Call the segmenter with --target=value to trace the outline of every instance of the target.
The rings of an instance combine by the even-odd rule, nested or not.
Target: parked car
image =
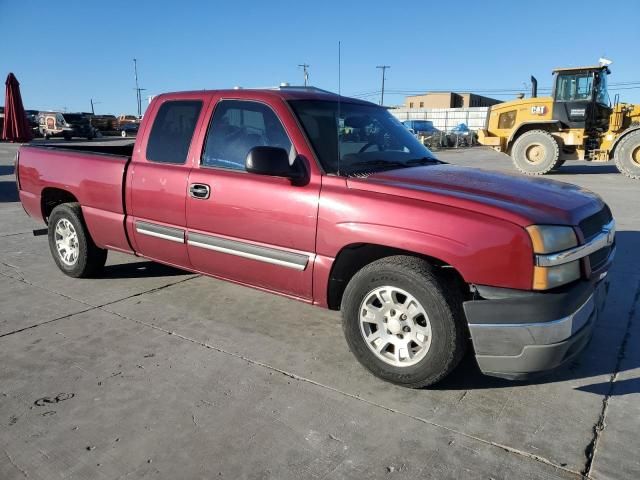
[[[96,137],[96,131],[92,126],[87,115],[76,113],[46,112],[39,112],[38,117],[39,133],[46,139],[53,137],[62,137],[66,140],[70,140],[73,137],[84,137],[90,140]]]
[[[99,131],[105,133],[115,132],[119,131],[119,126],[117,118],[113,115],[92,115],[91,120],[92,126]]]
[[[465,123],[460,123],[450,130],[447,136],[448,138],[448,146],[453,147],[467,146],[471,146],[475,143],[476,137],[475,132],[470,129]]]
[[[615,223],[608,207],[598,195],[570,184],[443,164],[383,107],[306,87],[267,90],[198,91],[159,95],[152,100],[135,143],[123,146],[62,147],[22,146],[18,153],[16,172],[19,195],[26,213],[48,224],[49,248],[59,270],[73,278],[99,275],[110,250],[132,254],[342,312],[343,328],[350,350],[363,365],[380,378],[409,387],[420,387],[440,381],[460,362],[470,337],[480,369],[490,375],[519,379],[551,369],[573,359],[587,345],[606,294],[606,277],[615,253]],[[348,142],[339,132],[350,130]]]
[[[72,130],[71,137],[83,137],[89,140],[95,138],[97,132],[91,123],[90,114],[80,113],[62,113],[63,117],[67,124],[71,126]]]
[[[37,110],[25,110],[25,114],[27,118],[30,127],[34,136],[38,135],[39,133],[38,117],[39,111]]]
[[[137,134],[139,126],[139,124],[135,123],[124,123],[120,128],[120,133],[121,137],[125,138],[128,137],[135,137]]]
[[[402,122],[405,126],[411,130],[417,135],[431,135],[436,134],[441,132],[434,126],[432,121],[422,120],[407,120]]]
[[[139,123],[140,120],[139,120],[137,116],[133,115],[121,115],[117,118],[119,128],[126,124],[133,123]]]

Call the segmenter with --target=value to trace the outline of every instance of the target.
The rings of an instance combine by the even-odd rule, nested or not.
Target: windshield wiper
[[[379,159],[381,160],[361,161],[353,163],[349,166],[353,167],[360,166],[396,166],[400,167],[405,166],[405,163],[396,161],[387,160],[383,160]]]
[[[446,163],[432,157],[421,157],[423,158],[412,159],[406,162],[405,165],[409,165],[413,166],[429,164],[439,164]]]

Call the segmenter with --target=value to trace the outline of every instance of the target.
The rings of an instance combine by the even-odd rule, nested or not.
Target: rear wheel
[[[89,235],[82,217],[81,209],[79,203],[69,203],[59,205],[54,208],[49,218],[48,235],[50,250],[55,262],[62,272],[71,277],[89,277],[100,271],[104,267],[107,256],[107,250],[97,247]]]
[[[127,132],[126,130],[122,130],[121,132],[121,136],[122,138],[126,138],[127,136]]]
[[[350,349],[361,364],[376,376],[390,382],[412,388],[418,388],[434,384],[446,376],[459,362],[463,355],[465,347],[464,324],[461,299],[456,287],[436,277],[428,263],[420,259],[407,256],[393,256],[376,261],[361,269],[351,280],[347,286],[342,301],[343,330]]]
[[[555,139],[549,132],[542,130],[532,130],[521,135],[514,143],[511,152],[512,159],[516,168],[521,172],[527,175],[542,175],[547,173],[558,166],[560,150],[558,143]]]
[[[631,178],[640,179],[640,130],[636,130],[625,136],[620,142],[615,151],[614,158],[618,170],[623,174]]]

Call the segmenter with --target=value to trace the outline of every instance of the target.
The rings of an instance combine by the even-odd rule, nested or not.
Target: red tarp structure
[[[30,126],[26,117],[20,93],[19,83],[13,73],[9,73],[6,83],[4,122],[2,133],[2,140],[17,142],[26,142],[32,139],[32,134]]]

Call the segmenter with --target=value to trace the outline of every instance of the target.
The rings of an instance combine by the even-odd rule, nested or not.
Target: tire
[[[128,136],[126,131],[124,130],[121,131],[121,136],[122,138],[126,138]]]
[[[54,260],[59,269],[67,275],[76,278],[92,277],[104,267],[107,257],[107,250],[97,247],[89,235],[78,203],[67,203],[56,206],[49,217],[48,230],[49,247]],[[69,235],[65,243],[65,232]]]
[[[614,158],[616,166],[621,173],[633,179],[640,179],[640,129],[629,133],[623,138],[615,149]]]
[[[533,130],[524,133],[516,139],[511,150],[511,157],[516,168],[522,173],[529,175],[543,175],[555,168],[559,160],[560,149],[558,143],[555,139],[549,132],[542,130]]]
[[[453,284],[436,277],[428,263],[421,259],[408,256],[392,256],[373,262],[356,273],[346,287],[341,304],[343,329],[349,348],[359,362],[374,375],[389,382],[411,388],[420,388],[437,383],[455,368],[463,356],[466,344],[465,326],[461,294]],[[408,353],[408,349],[391,347],[384,342],[393,342],[413,348],[413,359]],[[376,320],[361,322],[362,317],[371,317],[377,309],[381,307]],[[397,304],[380,302],[379,298],[395,300]],[[365,334],[371,334],[374,341],[369,343],[365,338]],[[378,332],[387,340],[374,338]],[[376,293],[382,289],[387,291],[379,297]],[[404,299],[409,308],[400,305]],[[376,346],[381,353],[373,353]],[[372,333],[374,325],[377,330]],[[418,343],[421,339],[422,348]]]

